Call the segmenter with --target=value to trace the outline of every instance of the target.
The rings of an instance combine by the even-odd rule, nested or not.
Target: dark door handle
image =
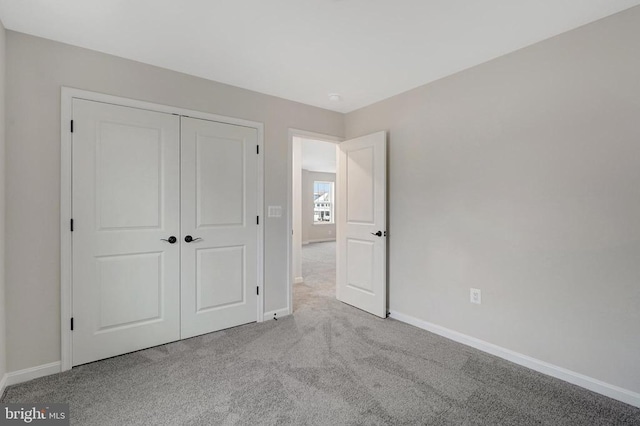
[[[184,240],[186,243],[190,243],[194,241],[200,240],[203,238],[194,238],[190,235],[186,235],[188,236],[185,236]]]
[[[374,235],[378,237],[381,237],[383,235],[382,231],[377,231],[376,233],[372,233],[370,234]]]
[[[161,239],[161,241],[165,241],[171,243],[169,244],[173,244],[177,242],[177,238],[175,236],[171,236],[167,239]]]

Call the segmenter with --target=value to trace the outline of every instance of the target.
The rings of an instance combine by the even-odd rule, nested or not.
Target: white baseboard
[[[640,408],[640,394],[593,378],[519,353],[496,345],[420,319],[391,310],[390,317],[433,333],[477,349],[539,372],[548,375],[631,405]]]
[[[278,310],[266,312],[264,315],[264,321],[271,320],[275,319],[274,318],[274,314],[275,314],[275,318],[279,319],[281,318],[289,315],[289,310],[288,308],[284,308]]]
[[[6,387],[7,375],[8,374],[4,374],[0,380],[0,399],[3,395]]]
[[[317,243],[324,242],[336,241],[336,239],[334,236],[333,238],[321,239],[308,240],[307,244]]]
[[[25,369],[7,373],[5,376],[4,386],[9,386],[42,377],[61,372],[61,361],[50,363]]]
[[[294,284],[299,284],[304,282],[304,278],[302,277],[295,277],[294,282]]]

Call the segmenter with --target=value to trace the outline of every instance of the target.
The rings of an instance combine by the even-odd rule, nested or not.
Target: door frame
[[[73,339],[70,323],[73,314],[72,249],[72,237],[70,227],[70,222],[72,211],[72,140],[71,127],[73,99],[81,99],[182,116],[253,128],[257,130],[258,136],[259,156],[257,166],[258,181],[257,198],[258,215],[263,218],[257,226],[257,246],[258,250],[257,265],[259,293],[258,297],[256,322],[262,322],[264,314],[264,181],[264,123],[159,104],[62,86],[61,91],[61,184],[60,225],[61,257],[60,288],[61,372],[72,369],[72,359]]]
[[[328,135],[299,129],[289,128],[288,135],[287,182],[287,229],[288,233],[287,242],[287,289],[288,293],[286,313],[290,315],[293,313],[293,286],[295,281],[293,259],[293,141],[294,137],[311,139],[335,143],[337,148],[339,143],[345,140],[343,137]],[[336,183],[337,181],[337,171],[336,169]]]

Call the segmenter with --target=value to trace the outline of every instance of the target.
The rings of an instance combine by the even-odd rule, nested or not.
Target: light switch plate
[[[282,215],[282,207],[280,206],[268,206],[268,217],[281,217]]]

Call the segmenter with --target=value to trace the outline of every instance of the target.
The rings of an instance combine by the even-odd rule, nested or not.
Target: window
[[[314,189],[313,187],[314,195],[314,224],[321,224],[334,223],[334,211],[333,207],[334,203],[334,182],[314,181]]]

